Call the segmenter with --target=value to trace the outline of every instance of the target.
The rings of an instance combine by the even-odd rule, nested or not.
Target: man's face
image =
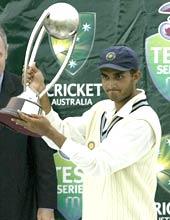
[[[138,71],[133,74],[132,75],[129,71],[123,72],[118,70],[114,70],[109,68],[104,68],[106,69],[102,69],[101,72],[102,86],[105,92],[109,99],[110,99],[116,103],[123,105],[134,96],[136,95],[136,84],[140,77],[140,72]]]
[[[4,43],[2,39],[1,38],[0,36],[0,74],[2,74],[5,68],[5,63],[7,56],[7,51],[6,51]]]

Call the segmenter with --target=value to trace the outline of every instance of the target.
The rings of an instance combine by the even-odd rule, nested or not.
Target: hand
[[[54,210],[52,209],[43,208],[39,208],[37,212],[37,220],[55,220],[54,214]]]
[[[36,67],[35,63],[33,64],[31,65],[33,66],[28,67],[26,73],[26,84],[30,86],[29,87],[33,90],[38,91],[36,92],[40,93],[44,90],[45,86],[44,81],[44,77],[41,71]]]
[[[47,118],[43,116],[39,115],[29,115],[25,114],[20,111],[18,111],[20,118],[12,118],[12,122],[13,121],[17,124],[22,126],[28,130],[41,136],[48,136],[48,134],[53,127],[51,125]]]
[[[41,136],[45,136],[52,140],[57,146],[57,147],[61,148],[64,143],[66,139],[66,137],[62,134],[57,131],[50,123],[47,119],[46,117],[39,115],[28,115],[19,111],[18,112],[20,118],[12,118],[11,120],[15,122],[17,124],[22,126],[28,130]]]

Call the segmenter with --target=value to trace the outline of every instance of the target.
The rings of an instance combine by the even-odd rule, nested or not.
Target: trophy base
[[[6,107],[1,109],[0,112],[0,123],[5,125],[6,127],[10,128],[15,131],[26,135],[36,137],[40,137],[39,135],[35,133],[28,130],[21,126],[16,124],[16,123],[10,120],[13,118],[20,118],[17,111],[19,110],[24,113],[29,115],[30,114],[41,114],[42,110],[40,106],[36,103],[25,99],[16,97],[12,97]]]

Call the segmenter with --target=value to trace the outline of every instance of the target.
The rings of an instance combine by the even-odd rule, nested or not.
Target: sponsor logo
[[[170,193],[170,135],[164,135],[161,140],[161,145],[158,160],[158,175],[157,173],[158,181],[159,185],[168,193]]]
[[[149,72],[150,75],[155,85],[158,90],[163,96],[163,97],[169,101],[170,101],[170,49],[170,17],[168,17],[167,21],[160,24],[158,28],[158,33],[152,35],[146,39],[145,45],[146,57],[147,65]],[[160,7],[158,11],[159,13],[164,14],[170,14],[170,2],[168,2]]]
[[[93,105],[95,100],[92,99],[95,99],[101,96],[101,89],[102,85],[99,83],[85,83],[81,84],[77,83],[71,83],[69,84],[55,84],[53,88],[48,92],[48,96],[50,97],[52,106],[89,106]]]
[[[76,43],[74,49],[67,66],[66,65],[65,71],[71,75],[73,76],[78,73],[79,70],[83,67],[87,60],[93,47],[95,37],[96,23],[96,13],[90,12],[82,12],[84,13],[80,13],[80,22],[78,30],[77,35]],[[69,48],[72,42],[72,39],[68,39],[62,40],[51,37],[50,38],[50,44],[53,52],[56,58],[58,64],[61,66],[66,56],[66,52]]]
[[[82,193],[83,189],[82,182],[82,171],[77,167],[63,155],[57,152],[54,156],[55,166],[56,164],[57,180],[57,195],[58,193],[57,200],[57,204],[58,210],[62,215],[65,219],[70,220],[80,219],[82,214]]]
[[[156,202],[156,208],[159,218],[158,216],[158,220],[170,220],[170,217],[167,216],[170,216],[170,202]]]

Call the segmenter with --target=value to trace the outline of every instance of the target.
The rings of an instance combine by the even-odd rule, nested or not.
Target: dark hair
[[[128,72],[130,72],[131,75],[132,73],[132,75],[138,71],[137,69],[132,69]]]

